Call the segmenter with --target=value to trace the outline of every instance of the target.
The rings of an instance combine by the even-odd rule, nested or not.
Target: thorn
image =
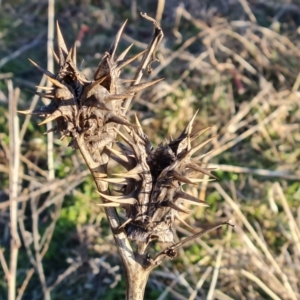
[[[22,110],[24,111],[20,110],[16,112],[27,115],[32,114],[33,110]]]
[[[34,109],[31,114],[33,115],[44,116],[52,114],[56,109],[56,105],[55,107],[50,105],[46,106],[43,106],[37,109]]]
[[[61,112],[58,110],[54,112],[50,115],[50,116],[40,123],[38,124],[39,126],[47,123],[53,120],[57,119],[57,118],[62,116]]]
[[[65,59],[63,51],[59,46],[59,67],[62,68],[65,64]]]
[[[181,142],[184,142],[185,139],[187,139],[188,149],[191,142],[191,141],[195,140],[195,139],[206,131],[212,127],[207,127],[203,129],[198,131],[191,134],[189,134],[190,132],[189,130],[192,128],[191,123],[192,125],[191,121],[194,121],[193,118],[192,118],[189,123],[180,135],[174,141],[172,138],[169,144],[171,148],[175,151],[175,149],[177,149],[177,153],[179,149],[182,151],[179,151],[181,153],[186,148],[182,149],[183,145],[180,145]],[[189,151],[191,148],[187,150]],[[196,115],[195,113],[194,117]]]
[[[99,64],[98,65],[93,77],[95,79],[93,80],[98,80],[98,79],[103,77],[104,76],[108,76],[110,80],[111,78],[111,65],[109,64],[110,58],[110,56],[108,52],[105,52],[104,56],[101,59]]]
[[[50,82],[56,86],[57,87],[64,89],[68,88],[67,87],[57,80],[48,76],[47,77],[50,81]]]
[[[96,86],[100,85],[107,77],[108,76],[105,76],[101,78],[96,80],[88,85],[84,87],[84,92],[86,96],[86,98],[90,97],[92,95],[92,91],[94,90]]]
[[[123,224],[118,227],[118,231],[119,230],[123,228],[133,220],[134,219],[130,218],[126,220]]]
[[[122,60],[118,62],[116,70],[117,68],[118,72],[120,70],[127,65],[142,55],[148,50],[146,49],[141,52],[133,56],[126,59]]]
[[[75,42],[73,47],[72,50],[73,50],[72,53],[72,60],[75,67],[76,69],[77,67],[77,49],[76,42]]]
[[[184,183],[191,184],[195,184],[186,177],[182,175],[176,171],[174,170],[172,170],[167,173],[169,174],[175,178],[175,179]]]
[[[52,52],[55,60],[57,64],[58,63],[59,65],[59,59],[53,48],[51,47]]]
[[[38,89],[49,90],[54,90],[54,88],[53,87],[41,86],[34,86]]]
[[[180,191],[175,194],[175,199],[177,200],[181,199],[195,205],[203,206],[207,207],[209,206],[206,202],[195,197],[191,195],[184,192],[185,191]]]
[[[141,167],[139,166],[136,167],[125,173],[118,173],[118,174],[116,173],[111,175],[118,176],[120,176],[126,179],[127,178],[135,179],[135,180],[139,181],[141,180],[141,176],[140,175],[142,171]]]
[[[119,78],[119,81],[122,83],[130,83],[136,81],[133,79],[123,79]]]
[[[208,171],[210,170],[208,169],[206,169],[199,166],[198,165],[189,163],[189,164],[186,165],[187,168],[190,168],[201,173],[213,178],[217,180],[219,179]]]
[[[137,129],[142,129],[141,125],[137,116],[136,113],[134,114],[136,126],[139,128]]]
[[[137,181],[141,181],[141,179],[140,175],[136,174],[128,174],[127,176],[127,173],[123,173],[119,174],[111,174],[115,176],[121,176],[126,178],[124,179],[129,179]]]
[[[115,160],[115,161],[119,163],[127,169],[127,170],[133,168],[136,164],[136,159],[133,157],[131,157],[124,155],[120,152],[114,149],[107,146],[106,145],[106,149],[111,152],[111,158]]]
[[[187,134],[187,138],[186,136],[187,140],[187,145],[186,149],[188,152],[191,148],[191,140],[190,135],[191,131],[190,133],[190,127],[188,131],[189,131]]]
[[[105,173],[101,173],[97,170],[97,166],[96,168],[93,168],[92,171],[94,171],[96,173],[95,178],[102,180],[102,179],[107,178],[107,174]]]
[[[49,77],[53,79],[55,79],[55,75],[48,71],[49,70],[44,69],[37,64],[35,62],[28,58],[29,61],[38,69],[49,78]]]
[[[56,97],[51,93],[44,93],[37,92],[33,93],[44,98],[50,99],[54,99]]]
[[[58,21],[56,23],[57,35],[57,39],[58,47],[62,49],[67,55],[68,51],[62,34],[60,28]]]
[[[137,199],[133,198],[134,197],[122,196],[112,196],[104,194],[98,191],[97,192],[98,194],[105,199],[110,201],[122,204],[126,204],[133,205],[137,203]]]
[[[185,156],[191,156],[196,152],[206,145],[207,144],[212,140],[218,136],[213,136],[215,137],[210,138],[207,140],[201,143],[195,147],[191,149],[187,153]]]
[[[114,132],[115,130],[127,144],[130,144],[131,142],[123,133],[116,128],[114,126],[113,130],[114,128]]]
[[[197,109],[197,110],[189,122],[184,131],[184,132],[189,133],[187,132],[192,131],[193,125],[195,118],[199,111],[199,109]]]
[[[177,205],[174,203],[170,201],[167,201],[167,206],[168,206],[180,212],[188,214],[192,212],[192,210],[187,209],[183,207],[181,208]]]
[[[123,155],[122,152],[118,151],[117,150],[112,148],[108,146],[106,146],[106,149],[116,156],[120,157],[121,159],[121,157],[125,159],[127,159],[127,156]]]
[[[191,134],[193,126],[194,121],[196,116],[198,113],[199,109],[198,109],[189,122],[185,130],[187,135],[187,150],[189,151],[191,148]]]
[[[108,51],[109,55],[110,54],[112,61],[114,58],[115,52],[119,42],[122,34],[126,25],[127,21],[126,19],[125,21],[117,33],[117,34],[109,50]]]
[[[136,114],[134,114],[135,118],[135,121],[137,129],[138,134],[140,137],[140,138],[144,139],[145,135],[141,125],[138,118]],[[148,137],[147,138],[148,140]]]
[[[134,44],[132,43],[132,44],[128,46],[130,47],[128,47],[120,54],[116,60],[116,62],[122,61],[125,57],[126,55]]]
[[[207,182],[215,180],[213,179],[204,179],[192,178],[188,178],[193,184],[203,182]]]
[[[43,134],[45,135],[51,132],[53,132],[57,131],[58,127],[57,129],[57,126],[55,126],[49,129],[45,132]]]
[[[121,184],[127,184],[127,180],[123,178],[104,178],[102,179],[101,180],[101,181],[108,182],[108,183]]]
[[[209,127],[206,127],[202,129],[191,134],[191,139],[194,140],[201,135],[211,128],[211,126],[207,126]]]
[[[137,92],[141,90],[151,86],[165,79],[163,78],[155,80],[154,80],[150,82],[146,82],[135,85],[133,85],[126,89],[126,92],[133,93]]]
[[[197,156],[192,159],[197,160],[201,160],[202,159],[213,152],[214,151],[217,149],[212,149],[212,150],[204,154]]]
[[[134,125],[129,122],[125,117],[120,117],[111,113],[108,118],[107,117],[106,123],[110,123],[111,122],[119,124],[133,127]]]
[[[126,93],[124,94],[109,94],[104,96],[104,100],[106,101],[121,100],[122,100],[128,97],[134,93],[129,94],[131,93],[126,94]]]
[[[62,67],[64,66],[65,62],[65,55],[69,54],[62,34],[60,29],[58,21],[56,22],[57,36],[57,41],[59,53],[59,66]]]
[[[72,62],[73,49],[71,47],[68,53],[67,54],[67,58],[66,56],[65,62]]]
[[[85,62],[83,58],[80,64],[80,68],[78,69],[82,70],[84,68],[84,64]]]
[[[184,225],[190,229],[194,232],[195,232],[194,228],[189,225],[178,213],[176,216],[175,214],[175,219],[176,219]]]
[[[118,203],[111,202],[109,203],[102,203],[96,204],[97,206],[104,207],[120,207],[120,204]]]

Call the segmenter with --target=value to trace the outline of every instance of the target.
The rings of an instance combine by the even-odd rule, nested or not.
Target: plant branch
[[[115,208],[109,207],[105,207],[105,211],[117,245],[125,270],[125,277],[127,281],[127,299],[143,299],[144,292],[147,281],[151,270],[143,267],[144,256],[137,256],[132,249],[124,229],[120,229],[120,222]],[[109,194],[108,188],[108,184],[100,179],[107,177],[107,164],[109,159],[109,155],[103,151],[96,159],[93,159],[85,144],[83,135],[79,134],[76,137],[76,141],[80,151],[93,177],[95,183],[99,192]],[[144,74],[146,69],[150,72],[150,66],[153,61],[155,61],[155,52],[163,36],[163,32],[155,20],[149,17],[145,14],[141,14],[145,19],[152,21],[155,27],[155,31],[152,39],[144,55],[140,64],[137,69],[132,85],[138,84]],[[126,99],[123,104],[124,111],[126,112],[132,100],[133,96]]]
[[[17,200],[18,192],[19,177],[20,157],[19,123],[19,120],[17,114],[17,105],[20,89],[13,89],[13,85],[11,80],[8,80],[7,83],[9,94],[9,123],[10,145],[10,214],[10,233],[11,237],[10,248],[10,258],[8,292],[8,300],[15,300],[16,290],[17,263],[18,257],[18,252],[20,245],[20,241],[18,233],[18,204]]]
[[[53,50],[52,52],[54,41],[54,18],[55,14],[54,9],[54,4],[55,0],[48,0],[48,32],[47,53],[47,68],[52,74],[54,71],[54,67]],[[48,171],[48,180],[50,181],[54,179],[55,178],[54,169],[54,158],[53,149],[54,133],[50,131],[48,135],[47,133],[47,149]],[[50,130],[52,127],[52,122],[48,122],[50,123],[47,123],[47,130]],[[52,85],[51,84],[49,80],[48,82],[48,86]]]
[[[7,281],[9,281],[10,275],[10,274],[7,263],[4,256],[4,249],[2,248],[0,248],[0,259],[1,265],[2,267]]]
[[[149,261],[154,268],[157,264],[160,264],[161,260],[166,257],[174,258],[177,254],[177,249],[178,249],[186,244],[191,241],[201,237],[205,234],[217,229],[223,226],[224,225],[235,226],[227,222],[222,222],[197,233],[177,243],[171,246],[157,254],[154,259],[150,259]]]
[[[152,62],[158,61],[155,57],[156,50],[164,36],[163,33],[162,29],[158,26],[158,23],[154,19],[150,17],[145,13],[141,13],[141,16],[147,20],[152,21],[155,28],[154,29],[154,33],[152,39],[149,44],[146,51],[143,56],[141,62],[138,67],[134,77],[134,80],[131,85],[135,85],[139,83],[140,82],[142,77],[145,73],[146,68],[148,70],[148,74],[152,72],[151,66]],[[126,99],[123,104],[125,114],[128,109],[133,98],[133,96]]]

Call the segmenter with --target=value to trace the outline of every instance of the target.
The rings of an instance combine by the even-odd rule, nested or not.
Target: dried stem
[[[156,61],[155,54],[157,48],[163,38],[163,32],[162,30],[154,19],[149,17],[146,13],[141,13],[141,16],[150,21],[152,21],[155,28],[155,31],[152,39],[147,48],[146,52],[145,52],[141,62],[137,69],[137,70],[133,79],[132,85],[138,84],[141,80],[142,76],[145,74],[146,68],[150,74],[152,72],[151,65],[152,62]],[[127,111],[129,107],[133,97],[129,97],[123,102],[124,112],[126,112]]]
[[[27,128],[28,130],[28,125],[30,121],[32,115],[29,114],[27,115],[26,116],[22,126],[20,134],[20,141],[22,142],[24,138]],[[29,110],[33,110],[35,107],[40,97],[41,96],[35,95],[32,100],[30,105]],[[37,85],[39,86],[43,86],[46,82],[46,78],[48,78],[44,75],[43,75],[39,84]],[[41,92],[42,91],[41,89],[37,89],[37,92]]]
[[[9,269],[3,253],[4,253],[4,249],[2,248],[0,248],[0,259],[1,265],[2,267],[7,281],[9,281],[10,275]]]
[[[113,208],[105,208],[105,211],[114,236],[123,264],[125,273],[126,285],[126,299],[135,300],[140,300],[144,299],[144,293],[145,289],[151,269],[143,267],[142,263],[145,258],[145,256],[137,257],[130,244],[124,229],[119,230],[120,224],[121,226],[116,210]],[[83,141],[78,138],[77,141],[80,151],[92,175],[97,187],[98,191],[103,192],[107,192],[107,184],[100,180],[106,173],[106,164],[97,163],[93,160]],[[105,154],[101,157],[105,156]]]
[[[44,299],[46,300],[50,300],[50,294],[47,288],[46,280],[42,263],[42,258],[40,250],[40,237],[38,228],[39,226],[38,222],[37,203],[36,204],[37,199],[32,197],[31,201],[32,221],[32,229],[33,241],[35,256],[35,266],[41,283],[44,295]]]
[[[143,299],[144,292],[151,269],[143,267],[144,256],[136,257],[136,255],[132,249],[124,229],[119,230],[120,222],[116,210],[110,207],[106,207],[105,211],[121,256],[125,271],[125,275],[127,283],[127,290],[126,295],[127,299],[134,300]],[[76,139],[79,149],[92,175],[97,187],[98,191],[104,193],[108,193],[108,184],[104,182],[100,179],[106,177],[107,171],[107,165],[109,158],[108,154],[104,153],[98,156],[97,161],[92,158],[90,153],[86,147],[82,135],[78,135]],[[141,14],[145,19],[152,21],[155,27],[155,31],[152,39],[145,53],[144,54],[141,62],[137,69],[132,86],[139,83],[147,68],[150,73],[150,66],[153,61],[155,61],[155,52],[163,36],[163,33],[160,27],[158,27],[156,21],[145,14]],[[127,110],[133,97],[129,97],[124,102],[123,106],[125,111]]]
[[[26,288],[30,280],[34,273],[34,268],[31,268],[27,273],[25,279],[22,284],[19,290],[18,291],[18,295],[16,299],[17,300],[21,300],[25,291]]]
[[[201,237],[207,233],[208,233],[225,225],[233,226],[233,225],[227,222],[222,222],[197,233],[175,244],[160,252],[151,262],[152,265],[156,265],[160,263],[161,260],[165,257],[171,257],[171,258],[175,256],[178,249],[183,246],[189,242]]]
[[[54,67],[53,50],[52,52],[54,41],[54,15],[55,17],[54,6],[55,0],[48,0],[48,33],[47,54],[47,68],[52,74],[54,71]],[[55,176],[54,172],[54,168],[53,147],[54,134],[53,132],[49,132],[47,136],[47,148],[48,170],[48,181],[53,180]],[[52,122],[48,122],[50,123],[47,123],[47,130],[50,130],[52,127]],[[48,83],[50,84],[49,80]]]
[[[8,300],[14,300],[16,293],[16,285],[17,267],[18,251],[20,246],[20,242],[18,232],[18,204],[17,200],[18,192],[19,177],[20,157],[19,125],[19,120],[17,114],[17,104],[19,96],[19,89],[13,90],[13,85],[11,80],[8,80],[7,84],[9,93],[9,114],[10,118],[9,122],[10,142],[10,211],[10,233],[11,237],[10,248],[10,263],[9,267],[8,296]]]

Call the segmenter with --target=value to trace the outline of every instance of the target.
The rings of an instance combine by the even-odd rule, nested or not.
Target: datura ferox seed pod
[[[69,145],[74,148],[78,148],[76,137],[81,136],[86,148],[91,154],[104,152],[114,161],[126,169],[126,173],[100,178],[106,183],[117,187],[117,192],[113,194],[109,191],[98,191],[105,202],[99,205],[106,207],[123,207],[126,219],[120,227],[125,230],[128,238],[145,245],[154,240],[174,243],[173,227],[175,219],[192,229],[180,215],[192,212],[186,208],[185,203],[207,207],[206,202],[186,193],[182,187],[186,184],[196,184],[208,178],[216,178],[211,173],[211,169],[200,161],[205,155],[192,157],[212,139],[210,139],[192,146],[201,134],[209,128],[197,131],[192,131],[196,113],[179,137],[154,148],[142,128],[136,116],[135,124],[131,124],[123,112],[122,105],[125,99],[132,96],[137,92],[153,85],[162,79],[126,86],[120,76],[122,68],[143,55],[145,51],[125,59],[132,45],[116,57],[116,49],[125,26],[126,21],[118,32],[110,48],[104,55],[97,68],[93,79],[87,79],[83,73],[78,69],[76,59],[76,45],[68,50],[57,23],[57,37],[58,51],[54,56],[58,64],[58,72],[54,74],[44,69],[31,61],[52,83],[52,87],[37,87],[46,91],[37,95],[51,100],[49,105],[30,111],[21,111],[21,113],[37,115],[45,119],[39,124],[44,124],[50,121],[55,121],[54,127],[48,131],[60,132],[62,136],[71,138]],[[123,142],[117,142],[118,150],[114,146],[118,134]]]

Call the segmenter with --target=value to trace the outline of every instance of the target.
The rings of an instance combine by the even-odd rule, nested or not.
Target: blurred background
[[[152,273],[147,286],[145,299],[300,299],[300,91],[300,1],[236,0],[164,0],[153,1],[147,0],[73,1],[56,2],[52,17],[59,22],[68,47],[77,45],[78,61],[87,77],[91,78],[102,56],[108,49],[117,31],[124,21],[128,20],[119,48],[120,52],[133,42],[132,55],[146,48],[153,33],[153,25],[139,16],[141,11],[158,20],[165,35],[157,53],[158,62],[153,64],[153,72],[144,77],[144,81],[163,77],[165,80],[135,97],[128,117],[136,113],[151,141],[156,145],[171,137],[176,137],[199,108],[194,129],[212,126],[205,137],[219,135],[202,152],[216,149],[203,158],[209,165],[217,169],[214,173],[220,180],[189,188],[189,193],[207,201],[210,207],[205,209],[192,207],[193,214],[186,216],[187,222],[199,230],[209,224],[230,219],[236,226],[215,231],[181,250],[176,259],[165,262]],[[39,118],[20,115],[15,111],[41,106],[45,100],[33,95],[37,85],[47,84],[40,72],[29,63],[29,57],[45,69],[51,60],[47,58],[48,1],[0,1],[0,263],[0,299],[7,299],[8,279],[16,281],[17,299],[94,299],[124,299],[125,282],[118,253],[103,210],[95,205],[99,201],[94,184],[79,153],[69,148],[67,139],[61,141],[58,133],[52,138],[42,134],[47,130],[45,126],[38,127]],[[192,234],[187,228],[178,225],[176,234],[178,239]],[[125,69],[122,78],[131,79],[135,71],[134,64]],[[52,160],[54,174],[48,171],[48,163]],[[163,249],[167,245],[157,244],[155,250]],[[13,234],[15,244],[10,243]]]

